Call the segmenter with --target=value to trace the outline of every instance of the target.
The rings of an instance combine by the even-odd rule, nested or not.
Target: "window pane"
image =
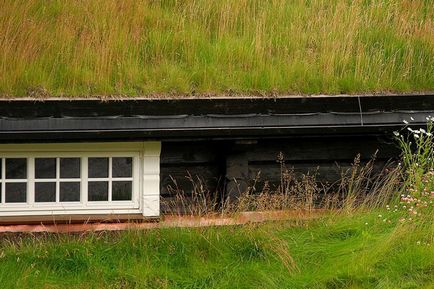
[[[3,175],[2,174],[2,167],[3,167],[2,163],[2,159],[0,157],[0,179],[1,179]]]
[[[103,178],[108,177],[108,173],[109,159],[107,158],[89,158],[88,163],[88,174],[89,178]]]
[[[60,182],[60,201],[63,202],[71,202],[80,201],[80,182]]]
[[[26,179],[27,177],[27,159],[25,158],[10,158],[6,159],[6,178],[9,179]]]
[[[104,181],[93,181],[95,182],[90,181],[88,184],[88,200],[91,201],[108,201],[108,182]]]
[[[112,177],[132,177],[132,158],[130,157],[114,157],[112,160]]]
[[[35,185],[35,202],[55,202],[56,200],[56,183],[54,182],[36,182]]]
[[[40,178],[38,179],[45,178],[55,178],[56,176],[56,158],[36,158],[35,161],[35,178]]]
[[[80,158],[60,158],[60,178],[80,178]]]
[[[6,187],[5,192],[6,196],[5,199],[6,203],[25,202],[26,202],[27,187],[27,183],[6,183]]]
[[[113,181],[112,186],[112,200],[131,200],[132,192],[132,182],[130,181]]]

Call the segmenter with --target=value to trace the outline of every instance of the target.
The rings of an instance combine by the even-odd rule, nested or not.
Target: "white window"
[[[145,143],[126,143],[76,144],[0,145],[0,216],[15,215],[24,215],[85,214],[103,214],[140,213],[146,216],[156,216],[159,212],[159,159],[160,144],[153,142]]]

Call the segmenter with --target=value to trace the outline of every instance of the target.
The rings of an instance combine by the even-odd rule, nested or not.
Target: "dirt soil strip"
[[[317,218],[325,214],[326,210],[316,210],[310,211],[296,210],[290,211],[274,211],[252,212],[245,212],[239,213],[232,217],[211,216],[207,217],[185,216],[166,215],[162,217],[160,221],[156,222],[140,222],[94,223],[72,224],[49,224],[27,225],[0,225],[0,233],[20,233],[24,232],[33,233],[43,232],[56,233],[64,233],[90,231],[115,231],[133,229],[149,229],[179,227],[199,227],[216,226],[241,225],[251,223],[258,223],[267,221],[290,220],[305,220]]]

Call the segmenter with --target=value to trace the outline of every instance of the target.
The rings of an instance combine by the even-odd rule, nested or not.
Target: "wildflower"
[[[419,135],[418,134],[414,134],[414,137],[418,139],[419,137]]]
[[[382,217],[381,213],[380,215],[378,215],[379,218],[383,218]]]
[[[408,125],[410,123],[406,120],[403,120],[403,123]]]
[[[398,131],[394,131],[393,133],[395,136],[399,136],[400,135]]]
[[[409,127],[406,129],[410,131],[410,132],[414,132],[415,131],[411,128]]]
[[[414,118],[412,117],[409,118],[413,121],[414,121]]]
[[[426,134],[426,131],[425,130],[421,128],[420,131],[421,133]]]
[[[417,241],[416,244],[419,245],[422,243],[419,241]]]

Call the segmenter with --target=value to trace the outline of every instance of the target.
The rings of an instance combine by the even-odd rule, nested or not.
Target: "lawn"
[[[18,1],[0,0],[0,95],[46,97],[53,95],[58,96],[118,95],[133,96],[234,95],[244,94],[251,95],[368,93],[395,93],[434,91],[434,6],[432,0],[360,0],[356,1],[338,0],[275,0],[271,1],[253,0],[222,0],[162,1],[137,0],[116,1],[112,0],[64,1],[26,0]]]
[[[301,221],[271,222],[258,225],[199,228],[177,228],[142,231],[128,231],[117,233],[91,233],[80,235],[10,236],[2,240],[0,251],[0,284],[5,288],[307,288],[434,288],[434,227],[431,214],[426,220],[401,221],[405,211],[400,207],[397,212],[381,209],[374,212],[359,212],[328,216],[312,221]]]

